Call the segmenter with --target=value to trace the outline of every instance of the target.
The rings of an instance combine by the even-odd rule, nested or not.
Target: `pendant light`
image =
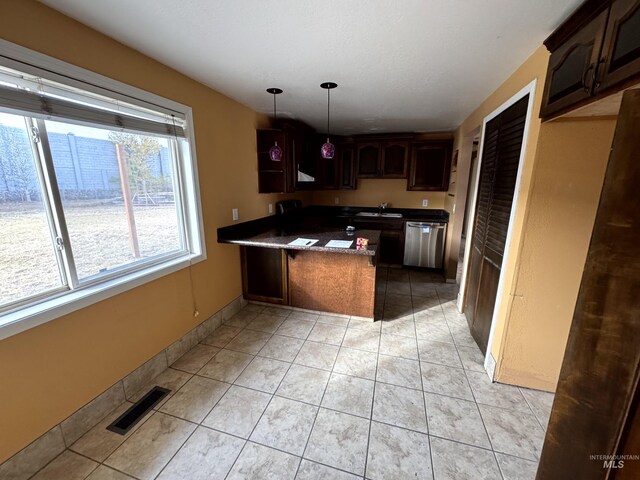
[[[335,152],[335,146],[331,143],[329,139],[330,129],[330,90],[336,88],[337,84],[333,82],[325,82],[320,85],[322,88],[327,90],[327,141],[322,145],[321,150],[321,154],[323,158],[328,159],[333,159]]]
[[[269,152],[269,156],[272,161],[277,162],[281,161],[283,157],[283,152],[282,148],[278,145],[276,140],[275,143],[270,149]],[[265,91],[273,95],[274,115],[274,124],[277,120],[276,95],[283,93],[283,90],[278,88],[269,88]]]

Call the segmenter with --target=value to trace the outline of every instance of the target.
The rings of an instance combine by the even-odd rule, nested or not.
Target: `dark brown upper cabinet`
[[[354,143],[345,143],[340,145],[339,145],[337,154],[340,158],[339,169],[340,167],[339,184],[339,189],[356,189],[356,174],[355,170],[356,160],[356,151]]]
[[[406,178],[407,173],[408,149],[408,142],[387,142],[382,144],[381,169],[381,176],[385,178]]]
[[[361,178],[372,178],[380,176],[380,168],[381,148],[379,142],[362,142],[357,144],[357,175]]]
[[[284,129],[270,129],[266,130],[257,130],[258,181],[258,189],[259,193],[287,193],[295,190],[295,181],[294,172],[296,143],[291,132]],[[271,161],[269,154],[269,149],[277,143],[283,150],[283,159],[280,161]]]
[[[544,42],[551,53],[548,67],[540,116],[547,119],[557,116],[606,96],[640,81],[640,7],[640,0],[587,0]]]
[[[449,186],[448,182],[449,180],[452,146],[452,141],[431,141],[418,144],[411,144],[410,151],[409,171],[407,183],[407,190],[412,191],[447,191]]]
[[[320,147],[326,138],[321,139],[310,128],[300,122],[288,121],[278,123],[277,128],[257,130],[258,177],[259,193],[287,193],[299,190],[310,190],[317,189],[320,184],[317,157],[319,157]],[[279,161],[271,161],[269,151],[276,141],[283,150],[283,159]],[[311,182],[298,182],[298,170],[317,179]]]
[[[320,149],[320,143],[315,150],[316,154],[316,181],[314,185],[314,189],[321,190],[352,189],[356,189],[355,164],[355,148],[354,144],[349,142],[343,143],[341,137],[333,137],[332,140],[336,148],[334,158],[330,159],[321,158]],[[326,136],[322,136],[322,144],[326,140]]]
[[[612,3],[610,10],[601,56],[599,74],[594,86],[594,92],[604,91],[623,83],[628,79],[637,78],[640,71],[640,0],[617,0]]]

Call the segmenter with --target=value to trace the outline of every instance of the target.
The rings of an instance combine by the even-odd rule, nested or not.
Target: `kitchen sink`
[[[401,213],[387,213],[367,212],[360,212],[355,215],[358,217],[372,217],[393,218],[401,218],[403,217]]]

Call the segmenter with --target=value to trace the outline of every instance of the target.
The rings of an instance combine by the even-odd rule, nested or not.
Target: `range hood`
[[[313,176],[306,174],[299,170],[299,167],[298,169],[298,176],[297,181],[300,182],[313,182],[316,180]]]

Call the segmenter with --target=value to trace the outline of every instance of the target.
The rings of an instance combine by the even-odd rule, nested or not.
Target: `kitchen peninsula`
[[[441,210],[420,210],[406,209],[381,213],[371,208],[343,207],[308,207],[303,209],[294,206],[279,214],[218,229],[218,242],[241,245],[243,292],[246,299],[369,318],[374,318],[376,313],[375,297],[376,271],[382,249],[402,251],[403,242],[397,239],[395,244],[385,243],[385,238],[403,238],[404,219],[448,220],[448,214]],[[333,248],[331,240],[351,242],[347,248]],[[357,238],[367,238],[367,246],[357,245]],[[351,225],[357,227],[354,232],[347,231],[346,227]],[[395,237],[386,237],[385,231],[394,232]]]

